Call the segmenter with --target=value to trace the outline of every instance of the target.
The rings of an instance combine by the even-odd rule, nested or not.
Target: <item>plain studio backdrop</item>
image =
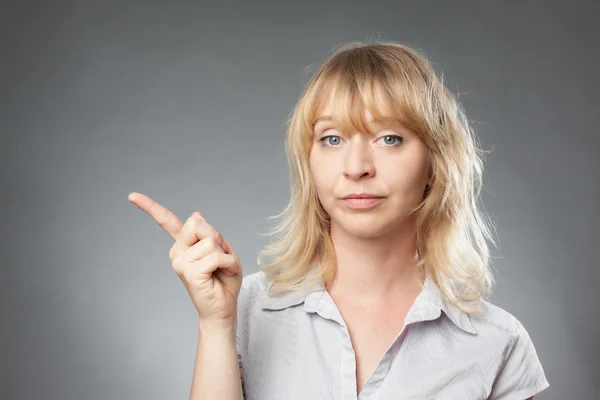
[[[492,151],[485,157],[483,204],[497,225],[498,248],[491,251],[498,284],[491,301],[520,318],[531,336],[551,386],[535,399],[597,399],[600,364],[597,287],[600,278],[598,253],[600,144],[598,133],[598,5],[592,1],[505,1],[271,2],[125,1],[4,1],[1,13],[0,122],[2,296],[0,397],[4,399],[184,399],[189,395],[197,337],[197,314],[167,255],[173,241],[158,225],[126,199],[131,191],[143,192],[176,212],[183,221],[197,209],[237,248],[246,275],[257,271],[256,254],[268,239],[262,235],[273,223],[266,218],[282,210],[289,198],[288,173],[283,151],[284,123],[311,73],[335,46],[357,40],[396,40],[424,50],[444,72],[449,89],[459,94],[484,148]]]

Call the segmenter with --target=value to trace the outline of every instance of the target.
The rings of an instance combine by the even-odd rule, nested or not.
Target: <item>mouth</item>
[[[343,198],[342,199],[347,206],[353,209],[367,209],[373,207],[378,204],[384,199],[383,197],[369,196],[352,196]]]
[[[364,193],[355,193],[344,196],[342,199],[366,199],[379,198],[383,198],[383,196],[375,195],[377,194],[368,193],[362,192]]]

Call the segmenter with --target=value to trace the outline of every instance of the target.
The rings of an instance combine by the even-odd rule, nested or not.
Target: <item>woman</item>
[[[291,199],[269,245],[259,255],[260,272],[242,278],[242,271],[234,249],[200,214],[193,215],[183,224],[170,212],[142,194],[131,194],[130,200],[154,218],[176,240],[170,252],[173,267],[182,280],[199,313],[199,336],[191,397],[210,399],[407,399],[529,399],[549,386],[533,345],[523,325],[512,315],[486,301],[494,281],[488,265],[488,241],[494,243],[483,214],[476,206],[483,172],[474,134],[461,107],[421,53],[402,44],[383,42],[372,44],[351,43],[338,49],[326,60],[307,85],[289,121],[286,148],[291,171]]]

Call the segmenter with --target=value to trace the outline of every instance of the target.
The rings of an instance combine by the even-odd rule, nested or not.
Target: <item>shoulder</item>
[[[238,297],[237,303],[238,331],[244,332],[249,328],[250,320],[256,325],[259,321],[258,317],[262,312],[263,305],[268,296],[268,291],[270,284],[263,271],[259,271],[250,274],[244,277],[242,283]]]
[[[481,313],[469,315],[471,323],[477,332],[477,336],[495,361],[490,364],[494,367],[489,369],[488,381],[492,386],[492,398],[496,399],[513,398],[528,398],[538,393],[549,386],[536,350],[528,332],[519,319],[506,310],[487,301],[483,301]]]
[[[238,297],[238,307],[242,307],[242,311],[247,310],[251,307],[254,308],[260,308],[262,303],[268,295],[268,291],[270,284],[266,277],[265,273],[263,271],[259,271],[250,274],[244,277],[242,283]]]
[[[510,340],[514,340],[519,333],[519,327],[520,323],[516,317],[506,310],[486,300],[482,301],[480,313],[468,315],[473,326],[478,333],[479,334],[496,336],[497,337],[504,337]]]
[[[271,282],[266,277],[263,270],[244,276],[238,297],[237,306],[237,338],[236,343],[239,353],[248,360],[248,352],[250,347],[259,347],[265,345],[262,341],[274,336],[280,327],[287,324],[298,316],[299,307],[292,307],[302,303],[304,299],[302,294],[290,294],[272,297],[268,295]]]
[[[506,310],[488,301],[483,301],[480,313],[469,315],[470,322],[477,332],[477,339],[483,348],[487,348],[490,356],[496,358],[499,368],[504,363],[516,342],[530,342],[531,340],[525,328],[518,318]]]
[[[504,343],[505,351],[509,351],[514,344],[519,341],[524,342],[530,342],[531,340],[528,332],[522,322],[515,316],[508,311],[488,301],[483,301],[481,312],[477,314],[470,314],[469,318],[474,328],[483,340],[493,341],[496,343]]]
[[[308,293],[303,290],[291,290],[271,296],[269,292],[272,282],[268,280],[263,270],[244,276],[237,302],[238,334],[243,335],[247,335],[250,330],[265,332],[277,325],[295,318],[301,313],[302,308],[297,306],[303,304]]]
[[[250,274],[244,277],[242,282],[241,291],[245,291],[252,290],[261,292],[267,294],[269,286],[269,282],[266,277],[265,273],[261,270],[258,271]]]

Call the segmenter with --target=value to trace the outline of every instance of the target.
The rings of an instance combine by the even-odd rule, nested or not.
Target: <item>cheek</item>
[[[310,157],[309,158],[309,167],[312,179],[314,183],[318,188],[319,185],[319,176],[318,171],[323,168],[320,164],[318,159],[311,153]]]
[[[415,162],[409,165],[405,166],[404,171],[405,169],[406,173],[402,175],[402,181],[403,185],[408,187],[424,185],[427,179],[427,165],[416,160]]]
[[[402,162],[396,164],[394,169],[395,173],[391,178],[394,183],[390,182],[391,185],[395,186],[397,190],[405,194],[414,193],[417,197],[421,196],[428,177],[429,161],[427,157],[423,157],[419,152],[417,157],[412,157],[402,160]]]
[[[323,156],[312,154],[310,155],[309,162],[311,174],[314,184],[319,192],[322,192],[327,190],[331,190],[335,184],[337,178],[335,168],[332,168],[331,162],[327,163]]]
[[[326,169],[315,168],[312,172],[312,180],[315,187],[320,197],[328,197],[332,195],[336,184],[336,180],[332,173]]]
[[[420,181],[427,177],[429,166],[429,151],[427,147],[420,141],[414,142],[410,153],[412,155],[408,161],[407,169],[409,167],[411,172],[410,176],[414,178],[414,180]]]

